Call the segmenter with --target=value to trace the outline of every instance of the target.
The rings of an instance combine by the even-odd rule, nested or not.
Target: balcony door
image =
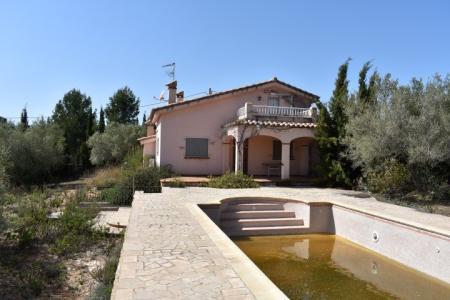
[[[280,98],[277,96],[269,96],[268,99],[268,106],[278,106],[276,107],[280,106]]]

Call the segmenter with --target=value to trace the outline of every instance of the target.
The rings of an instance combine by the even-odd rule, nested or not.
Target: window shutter
[[[208,139],[204,138],[186,138],[185,156],[188,157],[207,158],[208,156]]]

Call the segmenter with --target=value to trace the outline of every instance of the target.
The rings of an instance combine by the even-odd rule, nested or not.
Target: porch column
[[[236,139],[235,148],[235,171],[236,175],[239,171],[242,171],[242,151],[241,151],[243,147],[242,146],[243,143],[237,140]]]
[[[290,143],[282,143],[281,160],[282,165],[281,168],[281,178],[282,180],[287,179],[289,179],[290,175]]]

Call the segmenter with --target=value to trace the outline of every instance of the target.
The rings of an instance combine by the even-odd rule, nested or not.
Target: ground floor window
[[[185,146],[185,157],[188,158],[208,158],[208,139],[206,138],[186,138],[185,141],[186,145]]]

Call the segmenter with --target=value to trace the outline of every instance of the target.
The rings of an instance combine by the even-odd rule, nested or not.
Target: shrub
[[[143,152],[141,147],[139,146],[135,146],[137,147],[132,147],[128,152],[124,158],[123,161],[122,165],[125,170],[131,170],[131,171],[139,169],[143,167]]]
[[[18,243],[19,247],[23,248],[31,246],[36,240],[44,240],[53,235],[55,231],[54,226],[47,217],[51,211],[50,207],[46,201],[48,194],[42,192],[36,191],[31,194],[26,196],[19,194],[15,199],[17,206],[17,214],[11,218],[11,227],[8,233],[8,238]]]
[[[1,199],[3,193],[7,190],[8,186],[8,178],[7,169],[10,165],[10,159],[8,150],[5,145],[0,145],[0,197]]]
[[[122,241],[118,241],[115,247],[106,254],[108,258],[103,268],[96,271],[93,274],[94,279],[99,283],[93,293],[88,299],[97,300],[105,300],[110,299],[113,287],[115,276],[116,271],[119,263],[121,249],[122,245]]]
[[[100,169],[96,170],[92,178],[88,180],[88,184],[92,187],[96,187],[98,189],[102,189],[112,187],[117,184],[120,180],[122,176],[122,171],[120,167],[107,167]]]
[[[148,193],[161,192],[161,186],[160,182],[161,176],[161,169],[154,167],[149,168],[142,168],[137,170],[134,174],[134,182],[135,190],[142,191]],[[127,178],[130,179],[130,177]]]
[[[120,181],[113,187],[103,190],[101,194],[101,199],[115,205],[131,205],[133,198],[134,191],[142,191],[146,193],[157,193],[161,192],[161,183],[160,185],[161,174],[165,174],[166,170],[155,167],[150,167],[148,168],[142,168],[131,171],[125,171]]]
[[[182,188],[186,187],[186,185],[184,181],[179,178],[175,177],[171,179],[172,180],[165,183],[168,187],[178,188]]]
[[[102,201],[105,201],[111,203],[109,204],[118,205],[131,205],[133,198],[133,187],[121,182],[113,187],[105,189],[102,191],[101,196]]]
[[[218,188],[255,188],[260,187],[258,183],[254,181],[252,177],[246,175],[240,172],[236,174],[232,173],[227,173],[219,177],[215,177],[211,178],[208,184],[209,187]]]
[[[370,191],[377,193],[392,193],[399,192],[405,190],[406,186],[410,181],[410,175],[408,170],[406,166],[394,160],[391,160],[386,163],[381,171],[375,172],[369,172],[367,177],[368,187]]]
[[[86,207],[82,207],[78,204],[82,201],[86,201],[86,193],[82,189],[66,201],[66,205],[60,218],[51,221],[56,223],[57,228],[55,244],[52,250],[56,253],[62,255],[69,255],[81,251],[91,245],[103,235],[103,232],[97,230],[92,227],[95,223],[95,218],[98,212],[97,208],[92,206]]]

